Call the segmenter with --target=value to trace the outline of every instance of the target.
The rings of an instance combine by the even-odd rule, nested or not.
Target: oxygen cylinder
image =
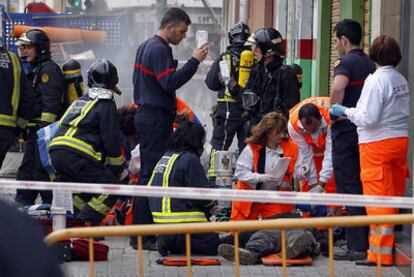
[[[67,85],[67,100],[69,105],[78,98],[83,95],[84,88],[83,85],[83,78],[81,72],[81,67],[79,63],[75,60],[68,60],[63,64],[62,69]]]
[[[241,54],[240,59],[239,72],[238,85],[243,88],[245,87],[251,71],[251,69],[254,63],[254,55],[252,51],[250,50],[244,50]]]

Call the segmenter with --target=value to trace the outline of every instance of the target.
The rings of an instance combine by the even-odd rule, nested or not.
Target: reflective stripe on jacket
[[[182,199],[172,199],[167,196],[160,198],[150,198],[150,207],[154,222],[157,223],[172,223],[195,222],[206,222],[207,220],[205,214],[201,209],[196,200]],[[160,160],[157,164],[149,181],[147,186],[160,186],[167,188],[173,186],[185,186],[186,180],[179,180],[180,184],[173,184],[171,183],[177,181],[176,177],[182,176],[183,179],[187,173],[183,173],[183,169],[176,170],[175,166],[177,162],[177,160],[183,158],[180,162],[195,162],[188,159],[189,155],[193,155],[195,154],[183,153],[169,153],[167,152]],[[200,173],[204,174],[201,170]],[[172,176],[176,174],[178,176]]]

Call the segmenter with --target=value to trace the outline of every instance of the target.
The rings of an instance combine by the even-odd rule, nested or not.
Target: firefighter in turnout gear
[[[166,152],[158,162],[149,181],[148,186],[165,187],[195,187],[204,188],[208,187],[208,182],[202,166],[200,162],[200,156],[203,151],[203,147],[205,140],[205,131],[201,125],[187,121],[181,124],[177,130],[171,136],[168,143]],[[149,199],[149,204],[154,222],[159,224],[170,223],[203,222],[207,222],[209,217],[209,211],[215,202],[207,200],[181,199],[177,199],[166,197],[159,198],[153,197]],[[217,233],[211,233],[207,234],[191,234],[191,253],[209,255],[216,255],[220,240]],[[157,249],[162,256],[166,256],[169,252],[177,254],[185,252],[185,235],[160,235],[157,239]]]
[[[60,127],[50,145],[50,155],[52,163],[60,177],[60,181],[90,183],[119,183],[118,175],[123,171],[122,163],[120,133],[120,125],[114,100],[114,92],[119,91],[116,87],[118,76],[116,67],[108,60],[104,59],[92,64],[88,72],[88,93],[73,102],[59,122]],[[80,211],[79,217],[83,220],[89,222],[93,225],[98,225],[116,201],[116,197],[105,195],[78,194],[74,198],[74,207]]]
[[[67,87],[67,100],[68,104],[72,104],[76,99],[82,96],[84,91],[83,80],[80,63],[76,60],[70,59],[65,62],[62,66],[62,68]]]
[[[31,118],[32,105],[34,100],[32,92],[28,86],[27,78],[22,68],[22,66],[16,54],[5,49],[0,44],[0,90],[2,93],[2,100],[0,103],[0,168],[1,168],[3,161],[8,150],[15,141],[15,137],[16,127],[25,128],[27,124],[27,120]]]
[[[37,134],[37,130],[58,120],[64,111],[66,90],[62,72],[60,68],[51,58],[50,45],[50,41],[46,33],[37,29],[33,29],[22,34],[15,44],[21,47],[23,55],[30,64],[28,74],[28,80],[30,85],[32,85],[35,101],[33,104],[33,119],[28,124],[28,133],[26,143],[26,149],[22,163],[17,172],[17,180],[27,180],[50,181],[49,176],[43,168],[40,161],[38,149],[36,145]],[[39,192],[41,194],[43,202],[51,203],[52,197],[51,191],[18,190],[16,194],[16,201],[25,205],[33,205]]]
[[[274,111],[284,114],[287,119],[289,116],[289,110],[300,101],[299,83],[293,67],[288,65],[283,65],[283,60],[285,57],[285,51],[282,45],[282,36],[275,28],[262,28],[253,33],[245,44],[251,46],[253,52],[256,58],[259,62],[255,64],[251,71],[246,87],[242,96],[245,110],[244,116],[249,122],[251,127],[256,125],[265,114]],[[253,97],[253,101],[248,101]]]
[[[236,133],[237,135],[239,153],[243,150],[245,135],[244,122],[241,116],[244,112],[240,96],[241,87],[238,84],[241,53],[247,48],[244,45],[250,34],[250,30],[248,26],[241,21],[232,26],[228,34],[230,44],[225,52],[220,55],[214,62],[206,77],[205,82],[208,88],[214,91],[218,91],[216,110],[214,121],[214,127],[211,141],[212,149],[210,155],[210,163],[208,173],[209,183],[214,187],[216,180],[216,171],[215,167],[216,151],[228,150]],[[223,70],[228,72],[230,76],[223,76]]]

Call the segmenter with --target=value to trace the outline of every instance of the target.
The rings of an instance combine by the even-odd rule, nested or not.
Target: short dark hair
[[[178,152],[187,151],[191,152],[195,154],[201,154],[203,147],[204,141],[206,134],[205,130],[200,124],[188,121],[183,121],[180,125],[173,133],[170,137],[167,145],[167,149]]]
[[[361,41],[362,35],[362,30],[361,26],[359,22],[351,19],[343,19],[336,24],[334,28],[334,32],[335,32],[337,37],[339,38],[343,36],[347,37],[350,42],[354,45],[359,45]]]
[[[183,22],[190,26],[191,22],[189,15],[183,10],[179,8],[174,7],[167,10],[167,12],[162,17],[159,29],[164,29],[167,25],[173,23],[171,24],[177,25]]]
[[[372,61],[382,66],[390,65],[394,66],[394,67],[398,65],[402,57],[400,47],[395,39],[387,35],[383,34],[375,38],[372,45],[369,50],[369,55]]]
[[[304,104],[299,110],[299,120],[305,119],[305,123],[309,125],[310,124],[312,123],[313,119],[316,119],[321,120],[321,116],[320,112],[318,108],[315,104],[311,103],[306,103],[308,104]]]

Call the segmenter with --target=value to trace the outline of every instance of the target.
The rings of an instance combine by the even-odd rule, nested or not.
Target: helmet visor
[[[31,40],[27,37],[26,33],[23,33],[16,42],[15,45],[18,46],[28,45],[32,44]]]
[[[251,91],[247,90],[241,95],[243,108],[246,110],[252,110],[253,107],[258,103],[259,99],[259,98],[256,94]]]
[[[251,34],[248,38],[244,45],[245,46],[251,46],[257,44],[256,40],[254,38],[255,33],[251,33]]]

